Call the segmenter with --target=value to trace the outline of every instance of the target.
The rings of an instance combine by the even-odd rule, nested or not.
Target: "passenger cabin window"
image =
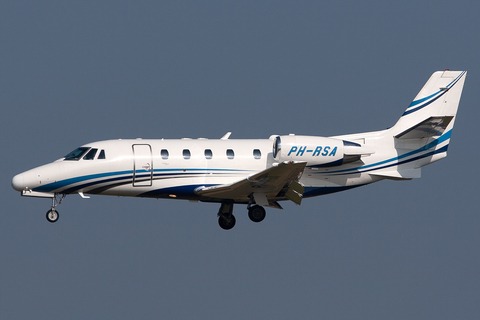
[[[106,159],[105,153],[106,152],[102,149],[99,154],[99,155],[97,159]]]
[[[169,155],[169,153],[167,149],[162,149],[161,152],[161,158],[165,160],[168,159]]]
[[[227,149],[226,154],[228,159],[234,159],[234,151],[231,149]]]
[[[91,148],[88,147],[79,147],[65,156],[64,160],[74,160],[76,161],[82,158],[85,153]]]
[[[183,155],[184,159],[190,159],[191,155],[189,150],[188,149],[184,149],[183,151]]]
[[[253,155],[255,159],[260,159],[261,157],[261,151],[258,149],[254,149],[253,151]]]
[[[204,151],[205,157],[207,159],[212,159],[213,155],[212,150],[210,149],[205,149],[205,153]]]
[[[93,148],[82,158],[85,160],[92,160],[94,159],[98,149]]]

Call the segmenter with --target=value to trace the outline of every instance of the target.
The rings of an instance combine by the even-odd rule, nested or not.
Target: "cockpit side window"
[[[76,161],[82,158],[82,156],[91,148],[87,147],[79,147],[65,156],[64,160],[74,160]]]
[[[92,160],[94,159],[98,149],[94,148],[93,148],[82,158],[85,160]]]
[[[102,149],[99,154],[99,155],[97,159],[106,159],[105,153],[106,152]]]

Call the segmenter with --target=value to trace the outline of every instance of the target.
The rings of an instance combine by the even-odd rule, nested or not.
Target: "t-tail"
[[[454,124],[466,76],[466,71],[452,71],[447,70],[434,72],[430,78],[394,126],[387,131],[389,135],[394,137],[394,143],[399,155],[399,171],[410,172],[414,177],[421,175],[419,170],[414,170],[446,157],[452,131]],[[412,172],[417,171],[417,175]]]
[[[390,130],[397,139],[419,139],[443,136],[445,134],[450,134],[453,127],[466,75],[466,71],[447,71],[438,71],[433,74],[409,106],[395,125]]]
[[[394,137],[398,147],[418,144],[431,156],[423,157],[424,161],[418,162],[416,166],[420,167],[438,160],[446,156],[447,151],[458,108],[466,76],[466,71],[438,71],[433,74],[409,106],[395,125],[389,130]]]
[[[353,139],[363,138],[367,144],[374,144],[380,157],[362,167],[359,171],[367,172],[371,175],[391,179],[408,179],[420,177],[420,168],[446,157],[452,131],[466,76],[466,71],[452,71],[446,70],[434,72],[426,83],[393,127],[383,131],[352,135]],[[343,136],[347,140],[349,136]]]

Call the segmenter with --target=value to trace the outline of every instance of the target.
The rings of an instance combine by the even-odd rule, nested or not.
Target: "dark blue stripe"
[[[178,198],[191,198],[197,195],[193,192],[196,189],[203,186],[208,187],[216,185],[214,184],[198,184],[194,185],[187,185],[172,187],[158,189],[149,191],[141,194],[136,197],[162,198],[171,198],[170,195],[174,195]],[[199,198],[201,196],[197,196]]]
[[[447,90],[443,90],[445,91],[440,95],[434,99],[425,104],[411,110],[405,111],[403,115],[401,116],[404,116],[410,114],[427,106],[442,96],[452,88],[460,79],[465,73],[465,71],[464,70],[461,74],[446,86]],[[431,97],[437,94],[438,92],[425,98],[420,99],[415,101],[410,104],[409,108],[417,104],[429,99]]]
[[[60,189],[60,193],[73,193],[83,188],[109,182],[127,180],[125,183],[132,183],[133,177],[133,170],[128,171],[110,172],[82,176],[66,179],[34,188],[33,191],[44,192],[53,192]],[[157,177],[181,175],[183,177],[186,175],[193,175],[205,174],[209,172],[219,173],[238,172],[243,172],[249,170],[233,169],[186,169],[185,171],[182,169],[154,169],[154,177]],[[86,183],[63,190],[61,189],[70,185],[81,182],[86,182]],[[102,178],[109,177],[112,176],[116,176],[118,177],[111,178],[98,180],[91,182],[87,182],[85,181]],[[137,177],[149,177],[150,173],[137,175]],[[171,172],[173,173],[155,173],[156,172]]]
[[[418,107],[404,112],[403,116],[410,114],[427,106],[437,100],[445,94],[449,90],[445,90],[444,92],[434,99]]]
[[[131,179],[133,171],[121,171],[119,172],[110,172],[83,176],[66,179],[35,188],[33,191],[46,192],[50,192],[67,186],[73,184],[88,180],[118,175],[127,175],[129,176],[119,178],[124,179],[129,178]]]

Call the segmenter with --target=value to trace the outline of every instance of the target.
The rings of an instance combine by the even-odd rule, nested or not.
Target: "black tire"
[[[235,226],[236,220],[235,216],[232,214],[230,214],[229,217],[223,216],[225,215],[220,215],[219,218],[218,222],[221,228],[225,230],[229,230],[233,228]]]
[[[58,221],[59,215],[58,211],[57,211],[54,209],[50,209],[46,214],[46,218],[49,222],[53,223],[57,221]]]
[[[256,205],[248,209],[248,215],[251,221],[256,222],[258,222],[257,223],[262,221],[265,219],[266,213],[265,209],[262,206]]]

